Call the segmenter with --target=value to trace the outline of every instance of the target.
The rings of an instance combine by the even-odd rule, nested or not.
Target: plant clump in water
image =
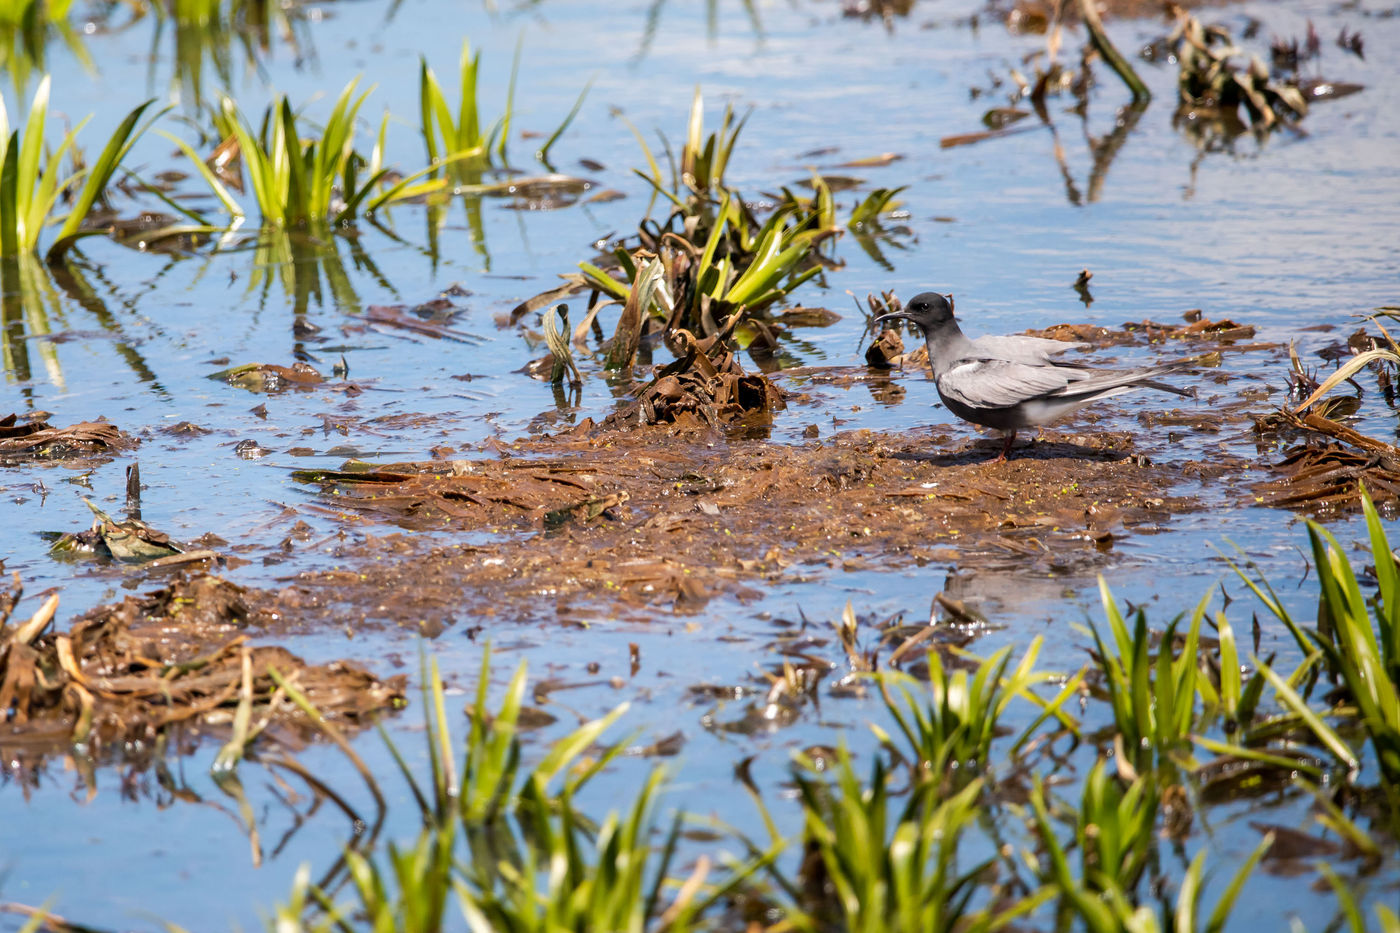
[[[373,714],[402,705],[405,678],[401,675],[383,680],[346,661],[312,666],[280,646],[250,646],[246,628],[271,619],[259,609],[257,595],[217,576],[201,574],[179,579],[144,596],[128,596],[120,603],[98,607],[76,620],[66,632],[49,631],[60,600],[55,593],[26,621],[8,624],[23,591],[17,576],[12,591],[0,598],[0,707],[6,737],[23,736],[28,747],[107,744],[152,736],[175,724],[225,724],[242,700],[274,731],[289,728],[308,734],[317,728],[277,682],[277,676],[291,684],[325,716],[349,725],[366,726]]]

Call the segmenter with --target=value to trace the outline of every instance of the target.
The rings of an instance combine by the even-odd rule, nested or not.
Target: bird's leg
[[[993,463],[998,463],[1005,462],[1016,437],[1016,431],[1012,430],[1005,433],[1003,447],[1000,453]]]

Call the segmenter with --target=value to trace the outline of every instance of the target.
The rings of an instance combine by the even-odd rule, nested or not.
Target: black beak
[[[905,321],[910,320],[909,313],[902,311],[882,315],[878,317],[873,321],[873,325],[878,325],[892,321]]]

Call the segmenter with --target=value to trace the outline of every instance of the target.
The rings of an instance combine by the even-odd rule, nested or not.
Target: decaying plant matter
[[[1295,49],[1292,56],[1274,53],[1272,70],[1258,55],[1250,55],[1247,65],[1239,63],[1244,53],[1225,26],[1203,23],[1186,11],[1175,8],[1177,23],[1166,44],[1173,50],[1178,64],[1178,107],[1175,124],[1206,140],[1216,135],[1231,139],[1248,129],[1258,133],[1294,124],[1307,115],[1310,102],[1344,96],[1362,90],[1361,86],[1301,77],[1298,66],[1303,59]],[[1315,35],[1309,46],[1316,46]]]
[[[14,412],[0,419],[0,465],[35,459],[44,460],[108,455],[136,446],[136,441],[113,425],[105,422],[86,422],[58,428],[42,418],[35,418],[22,422]]]
[[[252,646],[241,630],[259,615],[246,590],[214,575],[185,577],[144,596],[128,595],[122,602],[98,607],[76,620],[66,632],[49,631],[60,601],[55,593],[25,622],[7,624],[23,592],[17,574],[11,591],[0,597],[0,715],[6,719],[5,733],[24,733],[27,744],[113,742],[152,735],[175,722],[226,723],[242,699],[261,720],[261,728],[290,725],[303,730],[314,728],[275,677],[291,685],[327,718],[353,725],[367,724],[370,714],[399,705],[403,700],[404,676],[381,680],[351,663],[310,665],[280,646]]]
[[[1261,484],[1256,490],[1262,504],[1310,510],[1359,507],[1365,486],[1378,503],[1400,505],[1400,448],[1342,422],[1360,407],[1359,389],[1354,380],[1363,370],[1372,369],[1383,392],[1391,387],[1395,368],[1400,367],[1400,350],[1382,326],[1385,342],[1357,333],[1348,342],[1355,354],[1327,378],[1319,382],[1293,353],[1290,380],[1298,394],[1311,390],[1304,399],[1257,422],[1261,434],[1285,430],[1302,434],[1302,442],[1288,449],[1276,469],[1279,477]],[[1357,387],[1358,396],[1331,396],[1334,389],[1347,382]],[[1372,348],[1356,353],[1357,344],[1370,344]]]
[[[667,344],[677,356],[676,361],[658,369],[653,379],[628,403],[605,419],[602,428],[622,428],[642,424],[671,424],[682,430],[710,429],[718,430],[757,420],[767,422],[771,417],[771,412],[785,407],[782,391],[761,373],[746,373],[725,343],[742,315],[736,312],[729,317],[719,332],[699,340],[688,329],[673,330],[666,335]]]

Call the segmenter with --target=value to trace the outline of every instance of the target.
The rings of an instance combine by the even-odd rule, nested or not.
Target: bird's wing
[[[1036,364],[1049,362],[1049,358],[1073,349],[1087,348],[1087,344],[1027,336],[984,336],[971,341],[972,353],[966,355],[983,359]]]
[[[1061,369],[1057,366],[999,359],[965,358],[958,360],[936,379],[937,388],[943,395],[974,408],[999,408],[1012,406],[1033,399],[1062,392],[1071,383],[1083,377],[1078,371]]]

